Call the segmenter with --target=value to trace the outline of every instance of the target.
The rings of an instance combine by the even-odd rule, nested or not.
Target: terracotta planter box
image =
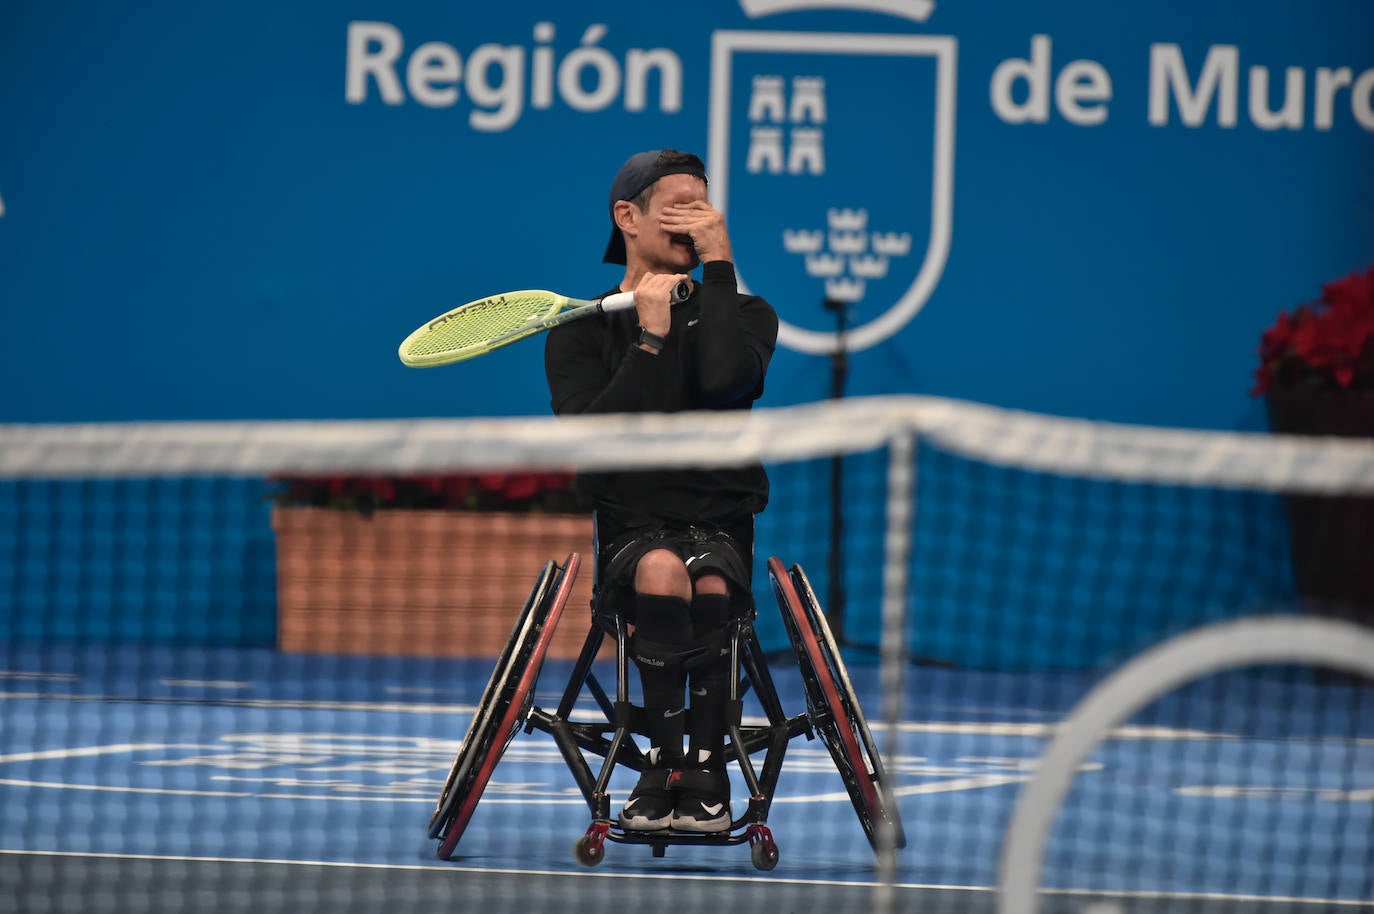
[[[278,647],[291,652],[436,656],[497,656],[508,641],[514,622],[544,564],[550,559],[562,563],[571,551],[582,555],[582,568],[550,649],[550,657],[576,657],[587,634],[590,616],[592,526],[588,516],[432,511],[380,511],[370,516],[322,508],[280,507],[273,509],[278,571]]]

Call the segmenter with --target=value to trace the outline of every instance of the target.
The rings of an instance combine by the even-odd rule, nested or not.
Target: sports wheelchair
[[[770,557],[767,570],[803,680],[806,712],[786,716],[753,626],[757,613],[751,599],[728,623],[727,640],[734,674],[729,695],[726,761],[737,763],[749,793],[747,808],[726,831],[712,834],[625,831],[613,814],[608,785],[617,763],[639,772],[649,762],[632,737],[643,732],[644,710],[629,701],[628,625],[624,616],[593,601],[591,627],[557,707],[551,712],[533,705],[534,686],[582,561],[578,553],[570,553],[562,565],[550,560],[542,569],[492,673],[429,822],[429,838],[439,840],[437,857],[450,860],[506,747],[521,729],[530,734],[536,728],[552,736],[588,805],[593,821],[573,847],[576,860],[589,868],[604,860],[605,842],[650,845],[654,857],[663,857],[669,845],[750,845],[752,863],[758,870],[771,870],[778,862],[778,848],[766,822],[788,743],[795,737],[820,735],[841,776],[866,837],[876,851],[884,840],[899,849],[907,842],[884,768],[833,636],[802,568]],[[592,670],[607,635],[615,637],[615,698],[610,697]],[[570,719],[575,704],[584,690],[593,698],[605,721],[585,722]],[[747,726],[742,723],[743,696],[752,689],[768,723]],[[585,753],[604,760],[595,774]],[[764,758],[758,771],[750,757],[761,752]]]

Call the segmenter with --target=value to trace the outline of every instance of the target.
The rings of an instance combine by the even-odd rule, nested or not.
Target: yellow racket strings
[[[409,348],[409,354],[416,357],[456,352],[481,347],[524,328],[537,329],[538,321],[557,312],[562,298],[550,292],[534,290],[502,294],[474,302],[433,321],[425,332],[416,335]]]

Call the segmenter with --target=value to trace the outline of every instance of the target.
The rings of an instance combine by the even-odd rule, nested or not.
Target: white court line
[[[159,681],[161,685],[172,687],[207,688],[222,689],[242,689],[252,687],[255,683],[250,681],[208,680],[178,679],[163,679]]]
[[[426,797],[404,796],[333,795],[329,794],[309,795],[299,795],[279,793],[266,793],[264,794],[248,794],[248,796],[259,799],[314,800],[368,802],[388,802],[424,804],[434,806],[437,797],[432,794]],[[490,798],[482,797],[483,802],[492,802]],[[527,805],[531,798],[526,797],[525,801]]]
[[[198,857],[175,855],[126,854],[0,848],[0,855],[67,857],[188,863],[238,863],[397,871],[417,871],[452,874],[456,876],[482,874],[611,880],[670,880],[675,884],[687,881],[722,883],[756,883],[758,878],[751,876],[718,876],[689,873],[676,870],[665,873],[599,872],[584,870],[542,870],[487,867],[467,867],[444,863],[430,865],[298,860],[272,858]],[[879,885],[876,880],[861,880],[855,881],[787,878],[769,876],[768,882],[782,884],[865,888]],[[984,886],[955,886],[910,883],[898,884],[897,888],[989,892],[992,888]]]
[[[987,774],[947,780],[927,782],[919,784],[891,788],[894,796],[908,796],[988,788],[1029,781],[1033,774]]]
[[[471,715],[477,711],[476,705],[429,703],[224,698],[215,700],[214,704],[241,707],[292,710],[366,711],[370,712]],[[900,723],[897,729],[902,733],[1003,736],[1012,736],[1049,739],[1055,735],[1060,725],[1055,723],[924,721]],[[1113,739],[1166,739],[1227,740],[1237,738],[1234,734],[1157,726],[1123,725],[1112,730]],[[53,694],[30,692],[0,692],[0,699],[96,701],[124,701],[146,703],[199,704],[200,700],[184,697],[140,697],[93,694]],[[764,718],[746,717],[742,722],[750,726],[767,724]],[[889,728],[884,723],[870,722],[870,730],[885,733]],[[576,714],[569,719],[576,723],[601,722]]]
[[[434,794],[425,797],[346,795],[251,794],[254,798],[267,799],[349,801],[378,802],[399,802],[435,805],[436,798]],[[483,795],[480,800],[480,805],[505,805],[522,804],[528,807],[533,801],[541,805],[573,805],[587,807],[586,801],[581,798],[557,798],[532,795],[504,798]]]
[[[487,867],[468,867],[445,863],[428,865],[280,859],[276,858],[198,857],[175,855],[126,854],[0,848],[0,855],[149,861],[187,863],[239,863],[261,865],[325,867],[347,869],[446,873],[458,877],[485,874],[607,880],[670,880],[675,884],[686,882],[731,883],[757,883],[755,876],[717,876],[675,871],[660,873],[603,872],[585,870],[542,870]],[[1166,899],[1288,904],[1296,903],[1337,907],[1370,908],[1370,902],[1356,900],[1214,893],[1177,893],[1047,889],[1044,894],[1139,899]],[[797,879],[769,875],[768,882],[788,885],[875,888],[881,884],[875,880]],[[990,893],[992,886],[897,882],[892,887],[902,890]]]
[[[904,722],[897,727],[901,733],[959,734],[1027,737],[1048,739],[1054,736],[1060,727],[1058,723],[975,722]],[[1112,730],[1111,738],[1121,740],[1189,740],[1236,739],[1233,734],[1155,726],[1122,725]],[[881,725],[872,725],[870,729],[877,731],[887,729]]]
[[[1126,898],[1137,900],[1171,900],[1241,902],[1256,904],[1307,905],[1327,907],[1347,907],[1369,909],[1374,908],[1374,902],[1355,899],[1341,899],[1318,897],[1286,896],[1270,896],[1238,893],[1139,891],[1112,891],[1089,889],[1072,889],[1042,888],[1039,894],[1058,896],[1080,896]]]
[[[167,795],[317,801],[381,802],[431,804],[435,801],[432,792],[416,796],[399,793],[365,793],[366,785],[352,784],[342,786],[322,783],[318,794],[264,793],[142,787],[128,787],[43,781],[0,777],[0,786]],[[931,780],[890,788],[896,798],[992,788],[1027,782],[1033,777],[1033,772],[973,774],[969,776]],[[123,751],[182,749],[208,750],[221,747],[207,745],[135,744],[124,746],[95,747],[81,750],[57,750],[0,757],[0,761],[22,761],[97,755]],[[583,806],[586,801],[582,797],[544,792],[527,793],[516,796],[501,796],[500,791],[503,781],[494,780],[480,802],[487,805],[530,804]],[[774,795],[773,806],[850,801],[846,790],[794,795]],[[505,760],[517,764],[540,764],[558,758],[556,751],[527,752],[508,755]],[[213,780],[235,780],[267,784],[271,778],[256,779],[241,777],[213,776]],[[900,772],[902,764],[923,759],[918,756],[897,758],[893,769]],[[829,766],[815,771],[823,774],[830,771]]]
[[[211,791],[184,789],[129,787],[98,785],[90,785],[0,778],[0,786],[34,787],[39,788],[139,794],[151,794],[177,796],[202,796],[248,798],[253,798],[256,794],[230,791]]]
[[[194,744],[117,744],[101,746],[47,750],[0,755],[0,763],[35,761],[89,757],[108,754],[161,750],[170,748],[181,749],[208,749],[213,747],[208,745]]]
[[[988,774],[968,777],[923,782],[918,784],[891,788],[891,792],[894,797],[901,797],[988,788],[1029,781],[1032,774]],[[841,791],[831,793],[802,796],[775,796],[771,805],[804,803],[850,801],[848,792]]]
[[[433,793],[424,796],[351,794],[342,792],[313,794],[261,793],[245,791],[222,791],[149,787],[132,787],[54,782],[0,777],[0,786],[44,789],[185,796],[224,797],[252,799],[406,803],[432,805],[436,801]],[[544,805],[565,805],[586,806],[586,801],[580,797],[551,796],[540,794],[523,794],[519,796],[502,797],[498,794],[492,795],[483,794],[481,805],[529,805],[532,801]],[[794,797],[775,797],[772,804],[831,802],[849,801],[849,795],[844,792]],[[896,792],[902,795],[917,792],[940,792],[932,789],[914,791],[903,789]],[[489,788],[499,789],[500,781],[493,781]],[[976,784],[969,787],[995,786],[991,784]],[[932,785],[917,785],[924,788]],[[953,787],[948,789],[968,789]]]
[[[214,791],[210,790],[112,786],[39,781],[20,779],[0,778],[0,786],[83,791],[181,796],[226,797],[248,799],[343,800],[365,802],[418,803],[433,805],[436,799],[432,796],[423,797],[350,795],[299,795],[272,793],[264,794],[242,791]],[[503,801],[484,797],[482,803],[517,802],[513,799]],[[527,796],[521,801],[528,805],[531,798]],[[578,799],[577,803],[585,805],[584,801]],[[540,799],[541,804],[548,801]]]
[[[320,784],[321,794],[303,794],[118,786],[56,782],[15,778],[0,778],[0,786],[120,793],[316,801],[385,802],[426,804],[433,803],[433,795],[411,796],[400,794],[370,794],[335,789],[336,785]],[[0,757],[0,763],[42,760],[173,749],[213,750],[220,747],[216,745],[182,744],[120,744],[107,746],[13,754]],[[1028,780],[1029,774],[991,773],[958,778],[928,781],[893,789],[893,794],[900,797],[996,787]],[[496,792],[483,797],[482,802],[488,804],[527,804],[532,800],[549,805],[585,805],[585,800],[579,796],[533,794],[505,797]],[[824,793],[774,797],[773,805],[849,801],[850,797],[844,790]],[[546,751],[520,753],[506,760],[514,762],[538,763],[552,758],[557,754]],[[896,766],[923,759],[905,756],[896,760]],[[492,787],[498,791],[502,781],[493,781]]]
[[[477,710],[475,705],[464,705],[428,703],[263,699],[232,698],[215,698],[214,705],[267,709],[349,711],[372,711],[386,713],[445,714],[471,715]],[[188,697],[155,697],[94,694],[53,694],[29,692],[0,692],[0,700],[48,700],[129,702],[143,704],[171,704],[194,705],[206,703],[203,699]]]

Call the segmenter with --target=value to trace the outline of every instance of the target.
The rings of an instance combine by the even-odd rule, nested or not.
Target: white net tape
[[[876,449],[911,434],[965,457],[1003,466],[1115,480],[1310,493],[1374,493],[1374,441],[1156,428],[1060,418],[932,397],[893,395],[733,413],[657,414],[539,418],[318,421],[187,422],[0,426],[0,475],[12,477],[61,477],[198,474],[253,475],[336,471],[414,473],[508,467],[605,469],[644,466],[694,466],[786,461]]]

